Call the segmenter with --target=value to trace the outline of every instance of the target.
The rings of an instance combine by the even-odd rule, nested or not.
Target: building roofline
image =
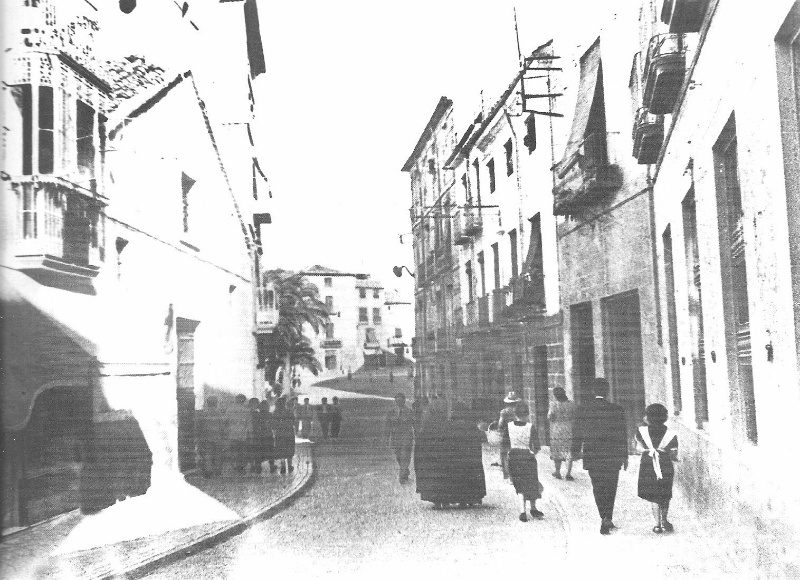
[[[453,162],[460,157],[467,156],[477,141],[481,136],[501,109],[512,93],[514,89],[526,72],[526,68],[522,67],[517,73],[512,81],[501,96],[493,105],[485,116],[479,115],[475,122],[471,125],[464,137],[455,148],[446,162],[444,167],[450,167]],[[530,56],[532,57],[552,44],[552,39],[533,50]],[[467,137],[475,127],[471,138],[467,142]]]
[[[416,159],[419,158],[421,152],[425,144],[430,138],[436,125],[437,125],[448,109],[452,108],[453,101],[445,96],[441,96],[439,101],[431,117],[416,144],[413,151],[403,166],[401,171],[406,172],[412,168]]]

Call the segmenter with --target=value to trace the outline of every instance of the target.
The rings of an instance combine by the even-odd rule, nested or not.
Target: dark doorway
[[[641,422],[645,409],[645,395],[642,353],[640,309],[638,291],[632,291],[607,298],[602,301],[602,307],[605,347],[605,375],[611,386],[611,395],[613,400],[624,407],[629,436]]]
[[[549,426],[547,418],[549,403],[549,392],[547,358],[547,346],[539,346],[534,349],[534,391],[533,395],[534,409],[534,416],[538,431],[539,440],[542,445],[549,445]]]
[[[580,402],[591,396],[591,382],[595,376],[595,359],[592,314],[592,307],[589,302],[570,306],[570,318],[572,361],[572,373],[574,396],[576,401]]]
[[[176,393],[178,406],[178,445],[180,470],[185,471],[195,467],[195,403],[194,380],[194,334],[199,322],[186,319],[177,318],[177,339],[178,343],[177,356],[178,361]]]

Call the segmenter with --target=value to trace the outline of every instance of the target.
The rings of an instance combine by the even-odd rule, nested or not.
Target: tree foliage
[[[273,371],[287,363],[290,367],[297,365],[307,369],[317,376],[322,369],[307,334],[309,330],[318,335],[330,319],[330,313],[325,303],[320,300],[319,289],[301,273],[295,273],[282,270],[272,270],[264,273],[263,281],[274,283],[279,305],[279,320],[271,341],[270,358]],[[286,368],[287,376],[290,369]]]

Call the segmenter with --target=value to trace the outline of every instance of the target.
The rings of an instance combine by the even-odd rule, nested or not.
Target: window
[[[123,277],[123,263],[122,256],[124,249],[128,246],[129,241],[121,237],[117,237],[115,244],[117,255],[117,278],[120,282]]]
[[[511,176],[514,171],[514,166],[512,154],[513,154],[513,146],[512,141],[510,138],[504,145],[506,164],[507,176]]]
[[[19,109],[21,119],[22,131],[22,171],[23,175],[29,175],[33,173],[33,140],[32,136],[33,128],[32,103],[32,92],[31,85],[19,85],[12,88],[11,94]]]
[[[494,287],[496,290],[501,287],[500,268],[499,243],[495,243],[491,245],[493,254],[494,278]]]
[[[359,323],[367,323],[369,322],[368,313],[368,309],[365,307],[360,307],[359,310]]]
[[[468,298],[468,302],[472,302],[474,299],[474,285],[472,265],[471,261],[467,261],[465,267],[465,272],[467,280]]]
[[[481,296],[486,295],[486,285],[485,266],[484,251],[479,251],[477,260],[479,265],[480,273],[480,278]]]
[[[361,299],[365,299],[367,297],[366,288],[359,288],[359,296]]]
[[[490,194],[494,192],[496,188],[495,171],[495,165],[493,157],[487,164],[487,167],[489,179],[489,186]]]
[[[513,278],[517,277],[519,273],[518,262],[518,248],[517,233],[516,229],[509,231],[509,240],[511,260],[511,273]]]
[[[480,166],[479,162],[476,158],[473,162],[473,166],[475,174],[475,193],[480,205]]]
[[[366,337],[365,341],[369,344],[375,344],[377,341],[375,330],[374,328],[367,328],[365,333]]]
[[[325,303],[329,313],[333,313],[334,307],[333,300],[333,296],[325,296]]]
[[[395,338],[402,338],[402,329],[398,327],[395,328],[395,332],[394,334]]]
[[[327,323],[325,326],[325,336],[326,340],[333,340],[334,338],[334,324],[332,323]]]
[[[373,308],[372,310],[373,324],[377,324],[375,325],[381,324],[382,318],[381,313],[381,309],[379,308]]]
[[[526,134],[523,140],[523,144],[527,147],[529,154],[533,152],[536,148],[536,119],[535,114],[531,113],[526,120]]]
[[[324,280],[324,287],[332,287],[332,278],[330,277],[325,277]]]
[[[53,174],[54,166],[54,109],[53,88],[49,86],[39,86],[39,152],[39,173],[46,174]]]
[[[435,159],[428,159],[428,171],[431,175],[435,175],[436,171]]]
[[[94,130],[95,112],[92,107],[78,100],[76,111],[76,139],[77,163],[79,171],[84,172],[88,172],[93,178],[94,174],[95,145],[94,138]]]
[[[190,214],[189,205],[189,193],[196,181],[182,172],[181,178],[182,194],[182,207],[183,229],[184,234],[189,232],[189,212]]]
[[[380,298],[380,289],[376,288],[374,289],[373,290],[373,298],[378,299]]]
[[[462,189],[463,188],[465,195],[466,205],[472,205],[472,200],[468,183],[468,178],[466,173],[461,176]]]
[[[326,370],[337,370],[337,356],[335,351],[326,351],[325,358],[325,366]]]

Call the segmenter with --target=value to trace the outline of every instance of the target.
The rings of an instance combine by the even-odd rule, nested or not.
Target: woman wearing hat
[[[665,425],[668,417],[668,411],[662,404],[650,404],[646,409],[645,424],[637,430],[636,439],[642,453],[638,482],[638,496],[652,503],[652,509],[655,522],[653,533],[671,532],[675,529],[667,519],[674,477],[673,456],[678,450],[678,435]]]
[[[505,479],[509,479],[508,460],[508,456],[511,445],[508,432],[508,424],[514,421],[515,417],[515,406],[523,400],[516,395],[515,391],[510,391],[504,400],[505,407],[501,410],[498,425],[498,429],[502,435],[502,439],[500,449],[500,461],[503,471],[503,475]]]

